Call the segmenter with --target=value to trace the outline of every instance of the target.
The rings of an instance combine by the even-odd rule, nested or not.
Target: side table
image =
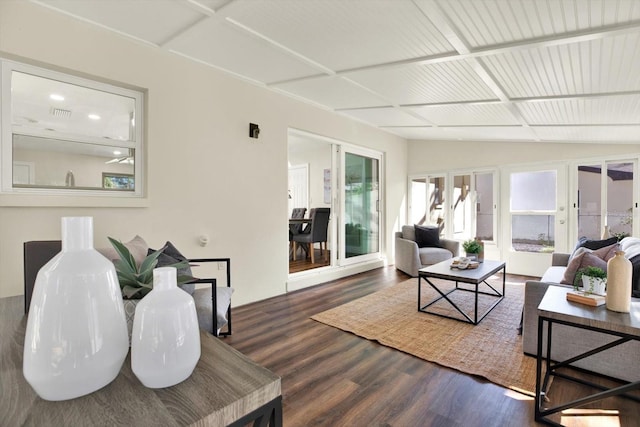
[[[184,381],[171,387],[160,389],[151,389],[144,387],[132,372],[129,355],[115,380],[96,392],[74,399],[56,402],[45,401],[38,396],[24,378],[22,371],[24,338],[27,318],[23,313],[23,296],[0,298],[0,425],[26,425],[49,426],[74,425],[128,425],[173,426],[191,425],[206,426],[243,426],[254,420],[256,425],[278,427],[282,426],[281,378],[254,362],[216,337],[201,330],[201,357],[191,376]]]
[[[630,382],[621,380],[621,385],[613,388],[607,388],[561,371],[561,368],[571,367],[573,363],[597,353],[616,347],[631,340],[640,341],[640,299],[632,299],[631,313],[618,313],[607,310],[605,306],[593,307],[567,301],[566,294],[570,289],[551,285],[546,292],[539,306],[536,379],[535,402],[535,420],[545,422],[552,425],[562,425],[548,418],[549,415],[559,413],[567,409],[578,407],[610,397],[618,395],[622,395],[639,402],[638,397],[625,394],[631,391],[640,389],[640,381]],[[550,357],[552,344],[552,324],[562,324],[577,328],[598,331],[618,338],[609,343],[563,361],[552,361]],[[569,402],[558,404],[552,407],[542,408],[542,403],[549,387],[549,379],[554,376],[596,388],[602,391]],[[546,355],[543,355],[543,333],[545,321],[547,326],[546,334],[547,344]],[[629,354],[628,357],[637,359],[638,354]],[[545,372],[542,376],[542,368],[544,362]]]

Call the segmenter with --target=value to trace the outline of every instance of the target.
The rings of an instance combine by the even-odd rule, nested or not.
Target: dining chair
[[[295,259],[297,248],[297,244],[300,243],[308,245],[307,253],[310,254],[312,263],[315,263],[314,247],[314,243],[319,242],[321,253],[326,262],[327,256],[327,245],[328,225],[330,217],[330,208],[315,208],[310,216],[311,220],[311,224],[308,228],[308,232],[305,233],[304,229],[302,233],[293,236],[293,255]],[[323,242],[324,244],[324,252],[323,249]]]

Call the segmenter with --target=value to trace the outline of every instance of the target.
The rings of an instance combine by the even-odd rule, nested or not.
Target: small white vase
[[[43,399],[55,401],[71,399],[91,393],[110,383],[117,376],[128,353],[128,339],[121,292],[113,263],[93,248],[93,222],[91,217],[63,217],[62,222],[62,251],[41,268],[36,277],[27,323],[23,356],[23,373],[26,380]]]
[[[200,332],[193,297],[177,287],[176,277],[177,273],[175,267],[154,268],[154,288],[137,305],[134,318],[131,345],[131,364],[133,372],[146,387],[153,388],[169,387],[183,381],[191,375],[200,357]]]
[[[598,278],[584,275],[582,277],[583,284],[583,288],[584,292],[590,293],[598,295],[605,295],[607,283],[607,279]]]

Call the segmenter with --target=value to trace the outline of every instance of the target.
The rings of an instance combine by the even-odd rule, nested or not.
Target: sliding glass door
[[[590,239],[597,239],[607,235],[616,236],[620,238],[633,235],[634,216],[636,215],[637,207],[635,198],[637,183],[635,178],[636,174],[636,162],[632,160],[614,160],[610,161],[585,162],[578,165],[575,171],[577,179],[576,199],[572,202],[577,220],[577,234],[574,238],[586,237]]]
[[[381,245],[381,226],[380,205],[381,201],[380,170],[381,160],[380,155],[366,150],[346,148],[342,151],[341,162],[342,179],[344,183],[342,191],[342,222],[340,253],[341,264],[349,264],[375,258],[379,258]]]

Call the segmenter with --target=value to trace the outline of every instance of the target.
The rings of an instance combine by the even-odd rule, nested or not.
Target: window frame
[[[46,68],[0,57],[0,206],[45,205],[58,205],[62,206],[85,205],[108,206],[129,205],[140,206],[140,199],[146,199],[145,194],[144,147],[145,109],[146,93],[141,89],[121,86]],[[133,140],[123,141],[55,131],[43,131],[15,127],[12,122],[12,104],[11,89],[13,72],[19,72],[112,94],[132,98],[134,102],[136,124],[133,128]],[[134,150],[134,165],[135,187],[134,191],[77,188],[22,187],[13,185],[13,138],[16,134],[21,135],[59,139],[65,141]],[[93,199],[96,203],[86,203]],[[119,203],[116,199],[124,200]]]

